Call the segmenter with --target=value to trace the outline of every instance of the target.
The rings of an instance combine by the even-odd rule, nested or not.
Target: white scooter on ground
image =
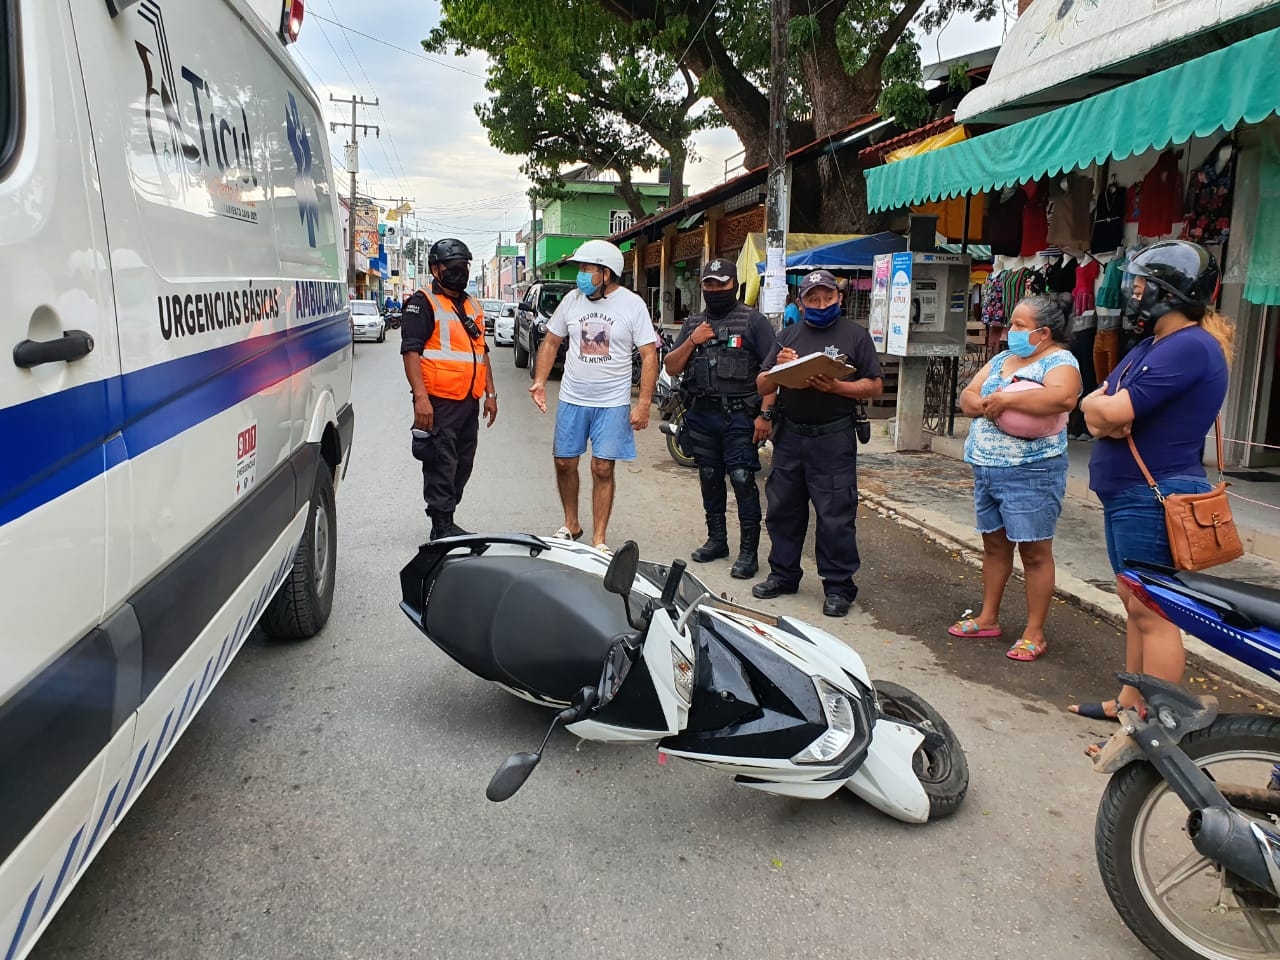
[[[747,787],[784,796],[823,799],[845,787],[876,808],[903,821],[917,823],[946,816],[958,808],[968,788],[967,762],[954,732],[926,701],[899,685],[871,680],[859,655],[831,634],[789,617],[774,618],[715,597],[677,561],[669,568],[641,561],[634,541],[610,555],[572,542],[521,535],[473,535],[427,543],[401,572],[402,609],[429,639],[467,669],[518,696],[559,710],[537,752],[513,754],[496,771],[486,793],[491,801],[506,801],[528,780],[558,722],[582,739],[612,742],[656,742],[660,752],[717,768]]]

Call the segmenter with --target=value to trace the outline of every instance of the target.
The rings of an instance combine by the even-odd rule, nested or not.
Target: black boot
[[[692,551],[691,557],[695,562],[703,563],[722,558],[727,558],[730,552],[727,540],[727,527],[724,513],[717,516],[707,516],[708,539],[702,546]]]
[[[469,535],[469,532],[454,523],[453,513],[437,512],[428,511],[433,523],[429,537],[432,541],[444,538]]]
[[[740,524],[740,552],[731,569],[731,577],[739,579],[749,579],[758,572],[758,549],[760,537],[760,527],[759,522]]]

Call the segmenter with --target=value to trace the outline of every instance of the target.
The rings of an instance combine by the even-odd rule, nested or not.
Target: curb
[[[917,531],[933,542],[958,552],[968,564],[981,568],[982,563],[981,545],[975,542],[972,530],[934,511],[900,503],[886,496],[863,488],[858,491],[860,499],[872,507],[882,516],[906,528]],[[1119,598],[1069,573],[1059,570],[1056,577],[1054,595],[1124,631],[1126,615]],[[1186,652],[1212,665],[1238,685],[1260,687],[1280,696],[1280,680],[1253,671],[1246,677],[1241,664],[1200,640],[1183,632]],[[1014,575],[1022,580],[1021,559],[1015,554]]]

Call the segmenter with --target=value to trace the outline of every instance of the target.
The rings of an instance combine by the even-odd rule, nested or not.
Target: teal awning
[[[973,193],[987,192],[1105,161],[1108,157],[1119,159],[1236,127],[1241,122],[1255,123],[1280,110],[1280,83],[1276,82],[1275,64],[1280,63],[1280,28],[1259,34],[1209,54],[1042,115],[928,153],[865,170],[870,211],[881,211]]]

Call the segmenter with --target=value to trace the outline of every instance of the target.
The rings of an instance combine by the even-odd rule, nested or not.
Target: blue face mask
[[[825,328],[833,324],[842,314],[841,304],[839,300],[824,308],[803,307],[803,317],[806,323],[815,328]]]
[[[1040,345],[1032,345],[1029,339],[1031,331],[1019,330],[1010,330],[1008,336],[1008,346],[1010,351],[1020,358],[1027,358],[1033,355]]]
[[[584,271],[579,271],[576,278],[576,283],[577,287],[584,295],[589,297],[594,295],[599,290],[599,285],[593,282],[591,273]]]

